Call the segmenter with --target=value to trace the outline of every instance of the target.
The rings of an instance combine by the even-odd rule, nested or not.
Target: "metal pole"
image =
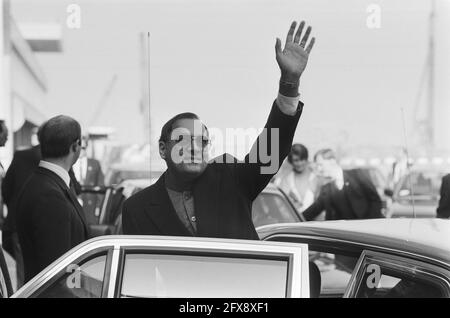
[[[152,129],[151,120],[151,114],[150,109],[151,111],[150,88],[150,32],[148,32],[147,35],[147,78],[148,76],[147,82],[148,86],[147,90],[148,100],[148,117],[149,123],[148,121],[148,126],[149,132],[148,130],[149,142],[149,158],[150,174],[150,178],[151,176],[152,166],[151,161],[152,157],[151,152],[152,147],[151,142],[152,142],[151,135],[151,127]]]

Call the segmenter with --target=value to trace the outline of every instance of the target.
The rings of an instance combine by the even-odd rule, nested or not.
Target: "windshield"
[[[253,203],[252,210],[252,216],[255,227],[271,224],[280,223],[285,223],[298,222],[299,219],[294,210],[285,197],[281,194],[267,193],[263,192],[257,197]]]

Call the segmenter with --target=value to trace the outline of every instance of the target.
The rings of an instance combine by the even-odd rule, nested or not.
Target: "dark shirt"
[[[195,236],[197,230],[195,213],[194,206],[194,199],[193,195],[191,191],[186,191],[180,192],[170,189],[166,187],[169,197],[176,212],[180,220],[183,224],[189,231],[193,235]]]

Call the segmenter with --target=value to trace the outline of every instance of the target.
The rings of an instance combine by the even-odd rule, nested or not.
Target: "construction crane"
[[[426,60],[422,72],[418,91],[415,99],[414,118],[416,137],[420,147],[425,147],[429,153],[435,146],[434,120],[435,114],[434,86],[435,74],[435,37],[434,35],[435,29],[436,7],[435,0],[431,0],[429,20],[428,46]],[[427,93],[425,103],[421,104],[422,97]]]
[[[96,107],[93,115],[89,123],[89,127],[93,126],[101,114],[101,113],[105,107],[110,96],[115,86],[116,80],[117,82],[117,74],[114,74],[108,84],[99,102]]]

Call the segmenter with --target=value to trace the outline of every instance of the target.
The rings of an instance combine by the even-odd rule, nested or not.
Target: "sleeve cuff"
[[[296,114],[299,101],[300,101],[300,95],[299,95],[295,97],[288,97],[278,93],[278,95],[276,101],[279,108],[284,114],[292,116]]]

